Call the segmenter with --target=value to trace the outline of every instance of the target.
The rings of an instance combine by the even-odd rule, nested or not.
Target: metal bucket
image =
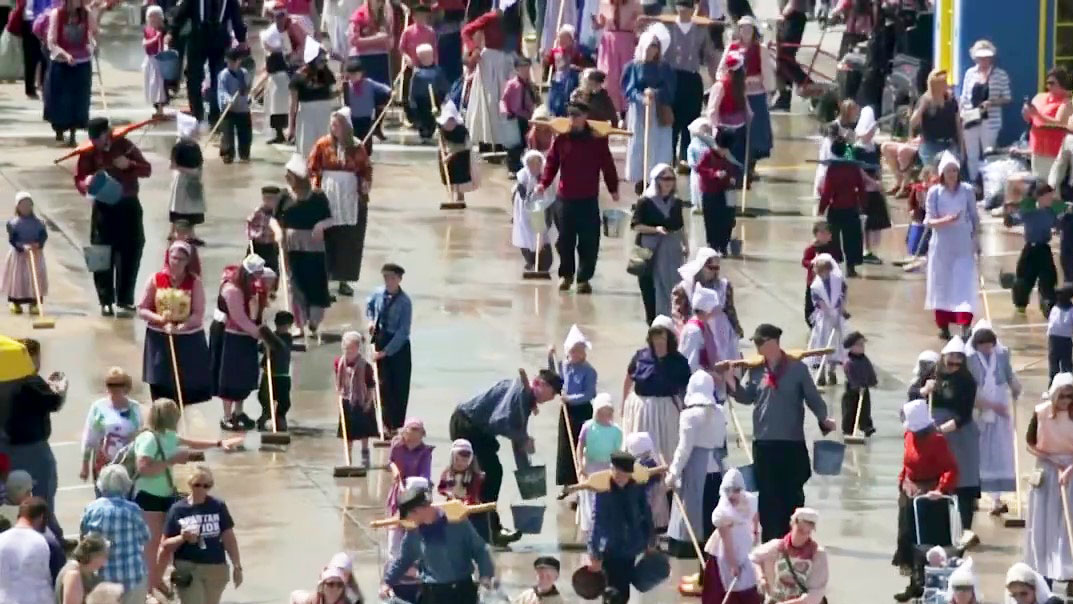
[[[631,581],[632,585],[639,591],[643,593],[651,590],[667,579],[670,574],[670,562],[667,555],[657,551],[648,553],[642,556],[635,564]]]
[[[160,52],[156,55],[162,78],[168,82],[174,82],[179,80],[181,75],[181,60],[177,51],[168,49]]]
[[[730,256],[734,258],[740,258],[742,255],[743,241],[738,238],[733,238],[729,241],[728,250]]]
[[[545,509],[545,506],[529,505],[512,505],[511,508],[515,530],[523,534],[540,534],[542,528]]]
[[[112,248],[108,245],[95,244],[83,247],[83,252],[88,272],[99,272],[109,270],[112,266]]]
[[[547,492],[547,484],[546,467],[542,465],[525,468],[517,469],[515,475],[519,492],[523,500],[530,500],[546,496]]]
[[[1004,271],[1000,271],[999,278],[1000,285],[1004,289],[1013,289],[1016,281],[1016,277],[1015,273]]]
[[[87,189],[87,195],[92,199],[108,205],[114,205],[120,200],[122,193],[122,188],[119,182],[105,171],[101,170],[94,174]]]
[[[528,224],[533,234],[543,234],[547,228],[547,213],[546,215],[547,205],[539,201],[531,199],[525,202],[524,207]]]
[[[624,210],[616,208],[610,208],[602,211],[602,223],[604,236],[612,238],[622,238],[628,226],[630,217],[630,213]]]
[[[758,491],[754,467],[753,463],[748,465],[739,466],[738,469],[741,472],[746,491],[754,493]]]
[[[843,443],[831,440],[818,440],[813,442],[813,470],[817,475],[832,476],[836,476],[841,474],[845,453],[846,445]]]

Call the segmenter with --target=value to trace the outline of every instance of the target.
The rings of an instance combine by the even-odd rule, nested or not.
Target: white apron
[[[926,202],[926,217],[930,219],[961,212],[957,221],[942,228],[933,229],[928,252],[925,309],[975,313],[978,302],[978,274],[975,256],[975,245],[972,238],[973,221],[976,211],[974,194],[963,184],[953,193],[936,184],[929,191]]]
[[[989,409],[980,411],[978,424],[980,432],[980,472],[981,490],[985,492],[1006,492],[1014,490],[1015,469],[1013,460],[1014,450],[1012,425],[1008,415],[1004,417]],[[999,355],[997,348],[991,354],[989,359],[977,351],[976,355],[980,361],[984,371],[983,383],[978,387],[977,398],[993,402],[1001,403],[1009,415],[1011,408],[1009,384],[997,384],[998,359]]]
[[[329,202],[333,226],[349,226],[357,224],[359,203],[358,182],[357,175],[352,172],[337,170],[324,170],[321,180],[321,187]]]
[[[740,358],[739,345],[739,338],[732,325],[728,316],[724,311],[726,300],[726,295],[729,281],[725,278],[720,278],[717,285],[717,291],[719,303],[713,312],[712,317],[709,321],[709,325],[712,330],[716,340],[718,361],[731,360]]]
[[[289,88],[290,78],[286,70],[269,75],[266,82],[265,97],[265,113],[270,116],[275,115],[285,115],[289,114],[290,106],[290,92]],[[266,129],[270,131],[271,127],[266,119]]]
[[[827,356],[827,365],[845,362],[845,350],[842,345],[844,327],[842,290],[842,280],[833,274],[829,277],[832,293],[828,294],[821,277],[816,276],[810,286],[810,291],[814,298],[818,298],[820,302],[815,308],[812,314],[813,326],[811,330],[808,345],[809,349],[830,347],[834,348],[834,352]],[[809,358],[809,366],[814,369],[820,365],[823,356],[815,356]]]
[[[201,169],[198,169],[196,174],[190,174],[184,171],[174,170],[170,189],[169,212],[184,214],[205,214],[205,204],[204,189],[201,177]]]
[[[536,196],[531,193],[537,182],[537,177],[519,178],[513,194],[513,202],[511,244],[517,248],[536,252],[537,246],[537,235],[538,231],[534,230],[534,222],[540,223],[541,216],[534,217],[533,208],[537,207],[544,208],[538,213],[546,217],[550,201],[546,192],[543,196]],[[555,237],[552,226],[545,226],[540,232],[540,245],[554,245]],[[530,192],[527,196],[521,193],[526,189]],[[545,218],[544,225],[548,224]]]
[[[746,492],[741,492],[745,499],[744,505],[732,508],[728,505],[719,504],[712,514],[713,526],[718,527],[727,523],[731,524],[730,530],[734,548],[733,552],[729,551],[718,530],[714,530],[704,547],[705,552],[715,556],[724,590],[728,589],[733,581],[732,568],[736,566],[741,568],[742,572],[734,585],[734,591],[738,592],[754,588],[758,584],[754,565],[749,560],[749,554],[755,545],[753,533],[753,518],[757,512],[757,495]]]
[[[299,101],[296,117],[295,134],[296,152],[304,158],[308,157],[311,150],[317,140],[329,133],[329,122],[330,116],[335,106],[336,100]]]
[[[145,56],[142,63],[143,81],[145,96],[147,103],[151,105],[162,104],[167,103],[167,94],[159,63],[154,56]]]
[[[512,56],[496,49],[484,48],[482,52],[472,83],[466,109],[465,124],[474,143],[498,144],[508,148],[519,146],[521,140],[521,134],[516,123],[504,117],[499,110],[499,102],[508,80],[514,73]]]
[[[321,28],[330,37],[329,52],[337,57],[346,58],[349,52],[349,45],[347,35],[349,20],[360,4],[355,0],[325,0]]]

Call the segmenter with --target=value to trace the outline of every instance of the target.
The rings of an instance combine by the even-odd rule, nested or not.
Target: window
[[[1056,0],[1056,14],[1054,32],[1055,66],[1062,67],[1068,72],[1073,73],[1073,0]]]

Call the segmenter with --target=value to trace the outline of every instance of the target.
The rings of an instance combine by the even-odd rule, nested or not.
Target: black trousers
[[[762,528],[762,537],[764,541],[781,538],[786,535],[790,528],[790,519],[794,510],[804,505],[805,501],[803,487],[811,475],[809,456],[805,442],[789,441],[753,441],[754,467],[759,496],[758,513]]]
[[[805,292],[804,313],[806,324],[811,328],[813,323],[811,316],[815,309],[809,284],[806,284]]]
[[[276,414],[278,422],[285,422],[287,414],[291,406],[290,392],[292,383],[291,376],[276,375],[272,379],[273,394],[276,400]],[[261,406],[261,418],[271,421],[272,413],[268,387],[268,376],[262,372],[258,394],[258,398]]]
[[[386,427],[391,430],[399,430],[405,422],[409,397],[412,367],[411,350],[410,343],[406,342],[398,352],[384,358],[377,362],[380,384],[383,420]],[[389,341],[391,337],[385,337],[384,342]]]
[[[714,531],[714,526],[711,519],[712,513],[720,500],[720,489],[723,473],[709,473],[706,475],[702,498],[702,535],[697,536],[702,540],[706,542],[711,536]]]
[[[1049,380],[1052,380],[1057,373],[1073,371],[1073,339],[1060,336],[1050,335],[1048,339]]]
[[[480,496],[482,502],[490,502],[498,500],[503,478],[503,468],[498,456],[499,444],[494,434],[488,432],[485,427],[474,426],[467,416],[456,409],[449,420],[449,434],[452,441],[463,438],[471,442],[475,459],[485,474],[485,479],[482,484]],[[488,525],[493,536],[503,528],[497,511],[488,512]]]
[[[645,316],[646,325],[650,325],[656,316],[656,298],[653,274],[650,271],[638,276],[638,284],[641,295]]]
[[[279,261],[279,246],[275,243],[263,243],[253,242],[253,252],[264,259],[266,268],[270,268],[278,275],[280,274]]]
[[[91,243],[111,246],[112,266],[107,270],[92,273],[99,301],[102,306],[116,304],[133,307],[136,279],[145,242],[142,218],[142,207],[137,197],[125,197],[113,205],[107,205],[100,202],[94,202],[91,214]]]
[[[685,161],[687,154],[687,149],[691,139],[688,129],[689,124],[700,116],[702,97],[704,91],[702,78],[699,73],[690,71],[674,70],[676,85],[673,107],[672,148],[677,150],[676,156],[680,161]]]
[[[846,435],[854,434],[858,402],[861,401],[859,390],[847,386],[842,397],[842,432]],[[871,414],[870,389],[863,388],[863,405],[859,425],[860,433],[868,434],[875,430]]]
[[[781,21],[777,36],[779,46],[776,54],[778,83],[780,89],[789,88],[794,82],[790,74],[800,70],[796,59],[807,21],[805,13],[798,11],[794,11]]]
[[[253,135],[251,113],[241,113],[229,112],[224,118],[221,128],[220,157],[232,160],[235,156],[235,147],[237,139],[237,156],[242,159],[249,159]]]
[[[1073,241],[1066,241],[1063,239],[1060,243],[1060,252],[1059,259],[1062,271],[1064,283],[1073,283]]]
[[[507,167],[510,173],[515,173],[522,168],[521,158],[526,146],[526,137],[529,127],[529,119],[519,117],[511,120],[517,125],[520,133],[520,142],[518,146],[512,147],[507,149]]]
[[[598,256],[600,239],[600,214],[598,197],[577,199],[558,199],[555,205],[554,219],[559,232],[556,248],[560,258],[559,265],[559,276],[573,281],[575,277],[578,282],[587,282],[593,277]],[[575,251],[578,257],[575,266]]]
[[[1038,282],[1039,292],[1039,301],[1045,315],[1055,300],[1055,288],[1057,281],[1057,273],[1050,247],[1047,243],[1031,244],[1025,243],[1016,265],[1016,280],[1011,291],[1014,305],[1022,309],[1028,305],[1032,290]]]
[[[202,83],[205,77],[205,67],[206,61],[211,75],[207,101],[209,106],[208,115],[208,120],[214,124],[218,119],[221,111],[217,99],[217,74],[225,68],[224,48],[207,48],[199,44],[187,43],[186,81],[187,95],[191,110],[194,116],[200,121],[205,119],[204,103],[205,99],[202,94]]]
[[[478,604],[478,586],[471,580],[452,583],[426,583],[421,586],[419,599],[416,604]]]
[[[726,256],[732,232],[736,224],[735,209],[728,206],[726,198],[726,191],[712,193],[704,193],[702,203],[705,234],[708,246]]]
[[[24,82],[25,95],[36,95],[36,74],[39,66],[44,69],[45,61],[40,40],[32,32],[33,21],[23,19],[21,42],[23,52]]]
[[[607,588],[603,600],[604,604],[627,604],[630,597],[630,592],[635,566],[635,556],[625,556],[611,555],[605,552],[605,556],[602,560],[602,568],[607,579]]]
[[[547,272],[552,264],[553,257],[551,245],[545,243],[539,251],[539,254],[524,248],[520,249],[521,254],[525,262],[526,270],[531,270],[535,267],[537,271]]]
[[[863,234],[859,211],[855,209],[829,208],[827,212],[827,220],[831,228],[832,240],[836,247],[840,247],[843,251],[843,256],[848,267],[860,266],[863,262]]]
[[[571,441],[577,446],[582,425],[594,415],[591,403],[583,404],[567,405],[563,407],[569,416],[572,441],[567,437],[566,417],[560,411],[559,418],[556,475],[556,485],[561,486],[577,484],[577,477],[570,445]]]
[[[980,498],[980,487],[960,487],[955,489],[955,494],[958,500],[959,512],[963,530],[971,530],[977,503]]]
[[[358,140],[366,140],[365,145],[366,153],[371,156],[373,149],[373,141],[374,137],[368,135],[371,130],[374,119],[372,116],[358,117],[352,116],[351,120],[354,133],[354,137]]]

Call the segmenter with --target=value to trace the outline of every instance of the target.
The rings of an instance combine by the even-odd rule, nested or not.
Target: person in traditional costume
[[[402,64],[402,76],[396,76],[401,78],[400,100],[403,105],[405,118],[413,124],[417,123],[413,109],[408,101],[411,97],[414,83],[413,77],[418,66],[422,64],[418,55],[418,48],[427,45],[431,56],[426,59],[424,65],[435,66],[436,57],[434,44],[436,39],[435,32],[429,23],[431,18],[429,5],[418,3],[413,6],[405,20],[407,24],[398,37],[398,50]],[[428,93],[427,84],[422,92],[425,97]],[[439,106],[434,98],[431,106]]]
[[[675,9],[677,18],[674,24],[666,28],[669,33],[669,45],[664,50],[664,59],[673,70],[675,81],[674,94],[672,106],[673,114],[672,148],[678,161],[677,165],[679,173],[688,173],[687,152],[690,140],[689,125],[700,115],[704,88],[700,70],[704,65],[711,80],[716,80],[720,56],[713,44],[708,31],[692,22],[696,3],[692,0],[675,0]]]
[[[265,71],[267,75],[264,96],[264,110],[267,117],[265,131],[274,131],[275,135],[267,144],[277,144],[286,142],[285,131],[288,130],[291,98],[289,88],[291,66],[302,64],[305,36],[303,29],[289,17],[285,9],[278,7],[273,11],[273,23],[261,33],[260,38],[265,56]],[[332,38],[333,44],[336,39],[333,34]],[[333,0],[327,4],[334,4]]]
[[[943,348],[941,361],[937,366],[935,378],[926,382],[920,390],[921,395],[928,397],[936,424],[946,437],[958,465],[958,477],[956,492],[963,530],[970,531],[977,501],[981,495],[980,465],[980,431],[973,414],[976,406],[978,387],[966,363],[966,349],[964,341],[955,335]]]
[[[760,534],[757,495],[746,491],[744,477],[737,468],[730,468],[725,473],[719,486],[719,501],[711,513],[711,520],[714,530],[703,549],[710,556],[705,563],[701,600],[702,604],[761,604],[762,599],[757,588],[757,571],[748,557]],[[731,590],[729,598],[726,593]]]
[[[904,447],[902,466],[898,475],[898,528],[895,552],[891,563],[910,576],[909,586],[894,598],[901,603],[923,595],[925,560],[917,545],[933,545],[950,546],[949,502],[939,497],[953,494],[958,480],[958,466],[945,436],[935,424],[927,400],[915,399],[903,405]],[[919,522],[921,542],[917,542],[916,528]],[[927,497],[914,505],[914,497]],[[919,506],[921,518],[915,517]]]
[[[422,144],[431,144],[436,127],[435,119],[441,105],[450,92],[451,83],[446,77],[443,68],[436,64],[435,47],[431,44],[419,44],[416,49],[412,76],[410,80],[409,94],[406,99],[407,107]]]
[[[862,208],[865,216],[864,229],[864,254],[862,261],[866,264],[882,264],[882,260],[876,254],[881,245],[883,231],[891,228],[892,224],[882,188],[882,176],[880,170],[881,161],[879,147],[873,140],[879,129],[874,110],[870,105],[860,110],[860,117],[855,128],[855,142],[852,148],[853,159],[868,165],[862,168],[865,176],[864,183],[865,193]]]
[[[646,339],[646,346],[635,352],[627,367],[627,375],[623,387],[622,429],[627,436],[639,432],[647,432],[652,440],[658,457],[664,461],[672,459],[677,444],[681,398],[685,393],[690,377],[689,362],[678,350],[677,337],[673,321],[668,317],[661,315],[651,323]]]
[[[211,400],[213,394],[208,349],[203,330],[205,303],[204,289],[200,277],[189,270],[189,262],[192,251],[191,245],[183,241],[177,241],[170,244],[167,264],[148,281],[138,309],[138,317],[147,322],[143,356],[143,379],[150,387],[150,395],[153,400],[164,398],[180,401],[186,406]]]
[[[342,61],[350,55],[350,40],[348,34],[351,18],[362,3],[358,0],[329,0],[323,3],[324,8],[321,18],[321,30],[329,37],[329,52],[332,57]]]
[[[421,596],[419,601],[423,604],[478,604],[478,586],[472,578],[476,564],[479,583],[490,588],[496,571],[487,545],[469,522],[450,523],[445,513],[432,506],[431,494],[425,489],[409,488],[400,495],[398,505],[399,517],[417,524],[417,529],[407,531],[402,541],[400,554],[387,562],[380,594],[385,597],[393,595],[390,585],[397,584],[414,564],[420,563]]]
[[[359,56],[364,67],[366,75],[377,82],[386,83],[392,82],[389,60],[389,55],[394,46],[393,30],[396,19],[392,3],[384,0],[365,0],[349,18],[350,22],[348,33],[350,45],[348,56]]]
[[[514,59],[515,75],[507,82],[498,106],[499,111],[513,122],[519,133],[515,146],[507,149],[507,162],[508,178],[513,178],[518,171],[524,167],[521,160],[525,147],[524,137],[529,130],[529,122],[536,107],[540,102],[540,94],[539,89],[531,80],[531,63],[528,58],[521,56]],[[549,89],[549,106],[552,93]]]
[[[563,380],[562,408],[559,419],[556,476],[556,484],[564,488],[559,497],[563,499],[566,495],[565,487],[576,484],[578,480],[571,447],[580,441],[580,433],[582,425],[593,417],[593,407],[592,402],[595,396],[598,379],[597,372],[587,360],[587,353],[591,348],[591,343],[575,323],[570,329],[563,343],[565,357],[561,363],[556,361],[554,347],[549,348],[548,361],[548,369],[558,374]]]
[[[998,342],[996,333],[987,320],[979,320],[974,327],[971,342],[971,349],[967,357],[968,367],[977,385],[976,406],[979,411],[980,435],[980,469],[981,491],[990,494],[992,502],[991,515],[996,516],[1008,512],[1008,506],[1002,502],[1001,494],[1015,491],[1014,436],[1011,421],[1012,408],[1022,393],[1021,383],[1011,364],[1011,354],[1008,348]]]
[[[1022,562],[1017,562],[1010,567],[1006,574],[1005,583],[1006,593],[1005,604],[1061,604],[1065,599],[1052,593],[1046,579],[1028,565]]]
[[[481,494],[485,475],[475,457],[472,444],[467,439],[456,439],[451,446],[448,467],[442,471],[436,490],[448,500],[459,500],[469,505],[482,503]],[[486,513],[469,515],[471,523],[485,542],[490,542],[488,519]]]
[[[0,292],[7,297],[11,314],[22,314],[22,305],[28,304],[30,314],[39,314],[38,295],[42,300],[48,293],[47,267],[42,250],[48,238],[48,233],[44,223],[37,217],[33,210],[33,200],[29,193],[22,191],[15,194],[15,216],[6,222],[6,231],[11,248],[0,271]],[[35,292],[35,277],[38,290]]]
[[[699,531],[697,539],[706,539],[703,519],[711,514],[717,503],[722,476],[722,465],[716,451],[725,450],[727,431],[727,417],[715,397],[716,382],[707,370],[694,371],[689,381],[679,422],[679,437],[665,480],[670,487],[678,492],[680,505],[672,506],[668,531],[668,553],[679,558],[694,558],[696,554],[691,542],[691,531]]]
[[[267,291],[258,283],[264,269],[264,260],[254,254],[249,254],[239,266],[225,267],[209,333],[209,348],[213,393],[221,399],[223,407],[222,429],[229,431],[250,430],[256,423],[243,412],[242,403],[258,386],[259,372],[257,348],[259,339],[271,345],[275,343],[271,329],[262,324],[263,313],[268,303]]]
[[[562,391],[562,379],[552,371],[541,370],[538,376],[525,381],[521,374],[517,378],[500,380],[489,389],[458,405],[451,416],[449,424],[450,439],[466,439],[471,443],[475,457],[486,474],[480,498],[485,502],[498,501],[504,470],[497,454],[499,450],[498,436],[510,439],[517,469],[531,468],[530,456],[535,452],[535,442],[528,434],[529,416],[536,414],[540,405],[551,400]],[[488,516],[492,544],[505,545],[520,538],[520,532],[505,529],[502,525],[498,513],[493,511]]]
[[[679,280],[678,269],[683,264],[686,245],[684,203],[676,193],[677,178],[672,167],[666,163],[660,163],[652,168],[644,195],[636,203],[631,220],[631,228],[636,233],[635,245],[649,251],[647,266],[637,277],[644,310],[646,323],[651,323],[657,315],[671,315],[671,291]]]
[[[751,16],[743,16],[737,23],[737,37],[727,48],[728,53],[739,52],[743,54],[746,90],[750,116],[746,128],[749,153],[742,163],[748,167],[751,181],[755,178],[754,170],[757,161],[770,156],[774,141],[767,98],[775,89],[775,61],[771,52],[761,39],[755,18]]]
[[[550,268],[553,259],[552,246],[555,242],[551,233],[552,219],[550,207],[553,201],[546,190],[537,196],[536,191],[545,163],[543,154],[535,150],[529,150],[521,157],[522,168],[516,172],[514,189],[512,193],[513,210],[512,215],[511,243],[520,250],[525,263],[524,268],[526,272],[536,270],[546,273]],[[543,217],[542,225],[539,218],[535,218],[538,224],[534,225],[534,216],[537,212]]]
[[[848,160],[847,156],[849,149],[846,140],[837,139],[832,141],[830,147],[832,158],[824,173],[818,192],[819,200],[816,209],[816,215],[825,216],[829,225],[835,246],[845,251],[846,275],[850,278],[858,277],[856,268],[863,263],[863,230],[861,218],[861,211],[866,201],[866,177],[857,163]]]
[[[923,224],[931,229],[932,235],[928,251],[925,309],[934,310],[936,324],[940,329],[940,339],[950,339],[950,323],[961,326],[963,334],[968,331],[979,295],[978,265],[980,221],[975,202],[975,194],[971,185],[959,181],[960,163],[951,153],[944,152],[940,161],[940,182],[929,189],[925,202],[926,216]]]
[[[388,494],[386,504],[388,517],[398,512],[398,498],[405,485],[411,478],[422,477],[426,482],[431,481],[431,460],[434,447],[425,443],[426,430],[422,421],[415,418],[409,418],[393,439],[389,453],[389,465],[394,481],[391,489]],[[400,526],[389,531],[388,548],[391,556],[397,556],[401,545],[403,530]]]
[[[57,141],[62,141],[64,132],[68,132],[67,145],[75,146],[75,130],[88,126],[92,83],[92,55],[97,44],[98,26],[95,16],[85,5],[84,0],[63,0],[60,4],[51,10],[46,44],[51,56],[44,81],[44,116],[55,132]]]
[[[751,338],[764,362],[761,366],[750,369],[742,382],[728,384],[728,392],[737,402],[753,406],[753,458],[759,501],[759,512],[764,539],[777,539],[789,530],[792,511],[804,504],[804,485],[810,477],[811,473],[803,426],[806,406],[812,412],[824,434],[837,428],[837,422],[829,416],[827,406],[819,392],[805,363],[788,356],[781,347],[782,329],[770,324],[760,324]]]
[[[181,220],[186,221],[191,227],[191,232],[195,226],[203,223],[206,209],[204,188],[202,180],[203,160],[202,150],[198,142],[198,122],[191,114],[177,113],[176,120],[178,138],[172,147],[170,155],[172,178],[169,194],[169,219],[174,234],[175,223]]]
[[[579,431],[576,455],[581,467],[580,481],[596,472],[610,469],[611,465],[610,460],[613,453],[622,449],[623,435],[621,428],[613,422],[614,416],[614,406],[608,393],[599,393],[592,401],[592,418],[583,422]],[[582,490],[578,496],[577,515],[578,525],[583,535],[588,535],[592,529],[595,495],[593,490]]]
[[[346,79],[344,83],[344,96],[354,137],[363,143],[366,154],[371,156],[373,149],[373,129],[377,119],[377,114],[392,98],[392,90],[387,84],[367,76],[364,65],[359,57],[349,57],[345,64]]]
[[[672,107],[676,92],[675,72],[663,58],[671,41],[666,27],[657,22],[642,33],[635,50],[634,58],[623,70],[621,83],[624,96],[628,104],[627,115],[627,129],[634,134],[627,141],[626,181],[633,182],[638,195],[642,191],[646,175],[658,164],[671,164],[673,160],[672,129],[673,122]]]
[[[589,62],[575,41],[575,27],[570,24],[564,24],[560,29],[557,39],[556,46],[545,54],[542,64],[545,70],[549,75],[547,80],[548,88],[546,103],[551,114],[555,116],[562,116],[566,114],[567,105],[573,93],[579,86],[581,69],[585,67]]]
[[[661,480],[650,480],[645,486],[646,496],[653,519],[653,524],[657,533],[664,533],[669,523],[669,504],[666,484]],[[626,436],[624,443],[624,450],[633,455],[637,463],[651,469],[662,465],[650,435],[645,432],[636,432]]]
[[[138,179],[150,177],[152,167],[135,144],[125,137],[113,138],[108,120],[104,118],[93,118],[86,128],[93,146],[91,150],[79,156],[74,178],[75,186],[81,194],[86,195],[91,181],[99,171],[103,171],[120,183],[122,190],[120,199],[114,205],[94,200],[90,220],[90,244],[97,246],[107,246],[109,259],[107,268],[93,273],[94,280],[102,315],[108,318],[115,315],[114,305],[118,305],[123,314],[133,314],[135,284],[145,240]]]
[[[357,331],[349,331],[343,334],[341,341],[342,353],[333,363],[333,370],[337,395],[342,399],[344,415],[340,420],[337,436],[342,439],[344,435],[342,422],[345,417],[346,427],[347,448],[352,448],[355,442],[361,441],[361,464],[368,469],[371,464],[368,440],[379,435],[378,423],[374,401],[375,393],[375,381],[371,365],[365,357],[364,337]]]
[[[813,539],[820,514],[812,508],[800,507],[793,512],[790,529],[784,536],[767,540],[752,551],[749,556],[757,571],[759,590],[767,601],[775,603],[797,602],[801,604],[820,604],[825,597],[829,578],[828,556],[826,550]]]
[[[433,5],[441,13],[435,27],[437,35],[436,44],[436,55],[440,66],[448,82],[454,82],[463,76],[463,65],[462,61],[463,49],[461,31],[465,16],[465,10],[467,3],[460,0],[440,0]]]
[[[626,112],[627,104],[622,91],[622,74],[625,67],[633,57],[634,48],[637,43],[636,31],[641,13],[641,7],[636,0],[601,0],[599,10],[595,18],[596,33],[599,37],[596,67],[606,75],[607,91],[614,105],[616,112],[620,115]]]
[[[504,39],[500,22],[502,16],[497,10],[493,10],[468,23],[461,31],[473,76],[466,107],[465,124],[474,141],[490,147],[501,146],[508,149],[519,145],[521,140],[517,125],[499,112],[499,101],[514,70],[513,56],[503,49]]]
[[[547,0],[546,8],[539,35],[538,46],[541,56],[549,52],[556,44],[559,33],[564,25],[570,25],[576,28],[579,22],[579,3],[575,0]]]
[[[296,152],[304,158],[308,156],[315,142],[328,133],[330,115],[336,106],[334,88],[336,80],[328,65],[321,47],[312,37],[307,37],[304,42],[303,51],[303,65],[292,78],[289,85],[291,93],[290,99],[288,140],[295,140]]]
[[[552,556],[539,556],[534,562],[534,567],[536,574],[536,585],[526,590],[510,600],[510,604],[563,604],[564,600],[559,593],[555,584],[558,579],[560,571],[560,561]]]
[[[843,339],[842,345],[846,353],[846,359],[843,365],[845,376],[845,389],[842,396],[841,406],[842,412],[842,432],[844,436],[853,436],[859,431],[869,438],[876,432],[872,416],[872,390],[878,386],[878,379],[874,366],[865,352],[866,337],[859,331],[853,331]]]
[[[163,108],[168,103],[168,97],[166,85],[156,56],[165,49],[164,40],[166,33],[163,9],[156,5],[147,7],[145,15],[147,24],[143,30],[143,40],[142,44],[146,55],[142,62],[143,84],[146,102],[155,108],[153,117],[158,119],[164,117]]]
[[[453,101],[448,100],[443,105],[437,118],[439,141],[439,169],[441,181],[448,189],[448,193],[453,195],[455,201],[463,203],[465,193],[477,190],[478,184],[472,148],[472,142],[468,128]]]
[[[280,279],[289,279],[292,308],[300,336],[308,325],[310,334],[315,335],[327,309],[331,303],[329,291],[327,264],[325,249],[325,232],[333,223],[330,202],[324,192],[313,189],[309,177],[308,166],[304,157],[296,154],[285,164],[286,178],[291,194],[284,199],[277,216],[278,223],[284,232],[283,245],[286,255],[287,274],[281,275]]]
[[[368,217],[368,199],[372,178],[372,165],[364,149],[354,135],[348,107],[332,113],[329,134],[316,141],[308,159],[308,171],[313,187],[322,190],[328,199],[333,224],[324,231],[324,242],[328,264],[328,278],[339,281],[338,294],[344,296],[353,296],[353,290],[348,282],[359,280]]]
[[[695,372],[699,370],[712,371],[719,360],[717,343],[710,322],[712,318],[713,311],[719,304],[718,296],[715,291],[698,286],[694,288],[690,305],[693,315],[681,328],[679,346],[679,352],[685,356],[690,365],[690,371]]]
[[[1035,407],[1028,426],[1026,439],[1029,453],[1036,457],[1035,473],[1040,478],[1031,480],[1026,514],[1025,563],[1038,571],[1050,583],[1057,581],[1066,582],[1073,578],[1073,559],[1067,531],[1062,529],[1069,517],[1063,512],[1062,495],[1073,498],[1073,488],[1070,481],[1073,465],[1073,373],[1059,373],[1053,378],[1049,390],[1049,399]]]
[[[816,371],[823,365],[827,372],[818,376],[817,385],[837,384],[837,368],[846,361],[846,353],[842,344],[845,330],[847,287],[837,263],[828,253],[816,255],[812,262],[815,277],[810,285],[813,309],[808,349],[832,348],[835,350],[829,354],[810,357],[809,364],[811,370]]]
[[[736,162],[743,168],[746,164],[746,135],[752,114],[746,93],[745,54],[740,51],[728,51],[722,57],[722,61],[717,72],[717,76],[709,90],[706,114],[713,127],[732,136],[729,147]]]
[[[720,276],[721,257],[714,249],[700,246],[696,251],[692,260],[677,269],[681,280],[671,291],[673,316],[677,324],[685,324],[693,315],[691,300],[696,288],[701,287],[714,291],[716,295],[716,306],[712,308],[709,326],[715,338],[716,354],[715,361],[732,360],[740,357],[739,340],[745,335],[737,315],[734,300],[733,288],[728,278]]]
[[[589,119],[608,122],[612,127],[617,127],[621,119],[620,112],[615,105],[605,86],[606,74],[598,69],[590,68],[584,69],[581,73],[578,86],[570,96],[570,102],[574,104],[582,104],[588,106]]]
[[[412,365],[410,341],[413,311],[411,297],[400,287],[405,270],[397,264],[387,262],[380,270],[385,285],[376,289],[367,300],[365,312],[375,350],[374,359],[378,367],[381,408],[384,423],[389,435],[393,436],[404,425],[409,401]]]

